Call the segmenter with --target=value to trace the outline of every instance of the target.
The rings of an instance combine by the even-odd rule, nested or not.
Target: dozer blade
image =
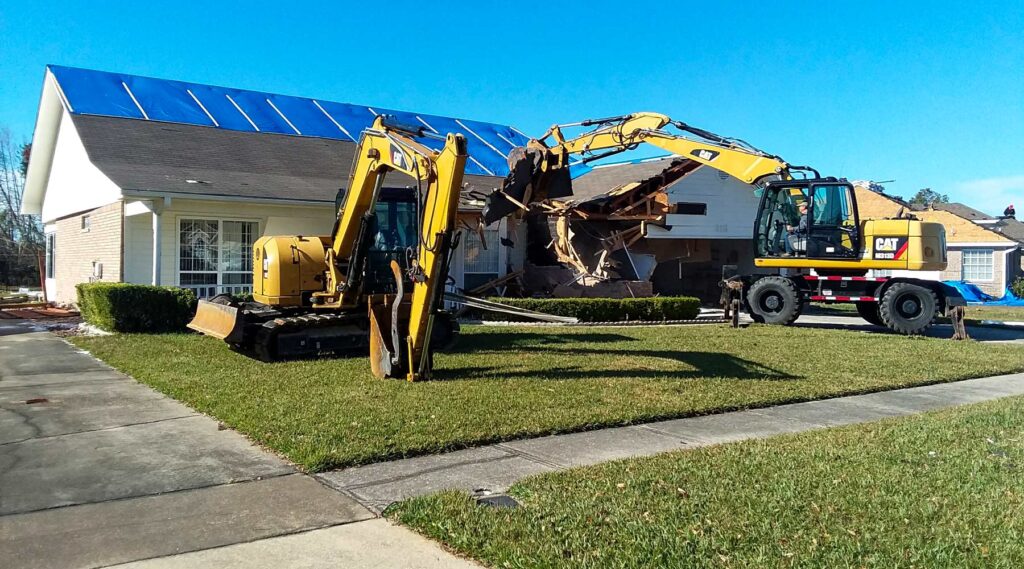
[[[199,300],[195,317],[188,323],[187,327],[200,333],[220,339],[230,343],[240,343],[242,339],[243,324],[238,307],[203,300]]]

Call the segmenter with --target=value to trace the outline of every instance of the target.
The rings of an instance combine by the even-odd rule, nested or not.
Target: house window
[[[965,249],[962,253],[962,279],[966,281],[978,281],[989,282],[994,280],[993,267],[993,262],[994,252],[990,249]]]
[[[45,248],[45,256],[46,278],[51,279],[55,278],[55,257],[56,233],[51,233],[46,235]]]
[[[463,240],[464,254],[464,290],[470,291],[495,279],[499,276],[499,238],[497,229],[485,229],[483,233],[485,241],[481,241],[480,235],[474,231],[466,232]]]
[[[681,202],[676,204],[675,209],[675,214],[688,215],[707,215],[707,203],[697,203]]]
[[[208,297],[223,293],[238,294],[252,291],[252,247],[258,235],[258,223],[249,221],[234,221],[210,219],[180,219],[179,224],[179,286],[194,290],[199,297]]]
[[[91,225],[91,216],[87,215],[83,215],[81,218],[81,230],[84,232],[89,232]]]

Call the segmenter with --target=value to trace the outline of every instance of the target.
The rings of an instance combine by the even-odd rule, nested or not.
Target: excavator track
[[[364,315],[342,314],[321,314],[309,313],[290,316],[281,316],[259,323],[253,324],[251,330],[251,341],[234,347],[243,351],[248,351],[262,361],[268,362],[349,352],[363,354],[369,345],[368,332],[368,318]]]

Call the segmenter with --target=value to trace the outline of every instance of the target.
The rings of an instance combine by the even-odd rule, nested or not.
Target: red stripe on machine
[[[907,250],[909,245],[909,241],[905,242],[902,246],[897,252],[894,257],[894,260],[899,260]]]

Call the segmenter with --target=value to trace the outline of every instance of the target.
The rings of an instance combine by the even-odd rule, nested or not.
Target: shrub
[[[645,298],[610,299],[604,298],[551,298],[545,299],[523,298],[490,298],[491,301],[519,308],[561,316],[575,317],[582,322],[687,320],[695,318],[699,314],[700,300],[692,297],[650,297]],[[483,312],[483,319],[491,321],[513,320],[520,321],[531,320],[503,313]]]
[[[169,287],[120,283],[83,283],[76,285],[79,309],[85,321],[104,330],[115,332],[182,332],[194,313],[197,301],[195,295],[191,290]]]
[[[1011,283],[1010,288],[1011,292],[1018,298],[1024,298],[1024,277],[1018,278]]]

